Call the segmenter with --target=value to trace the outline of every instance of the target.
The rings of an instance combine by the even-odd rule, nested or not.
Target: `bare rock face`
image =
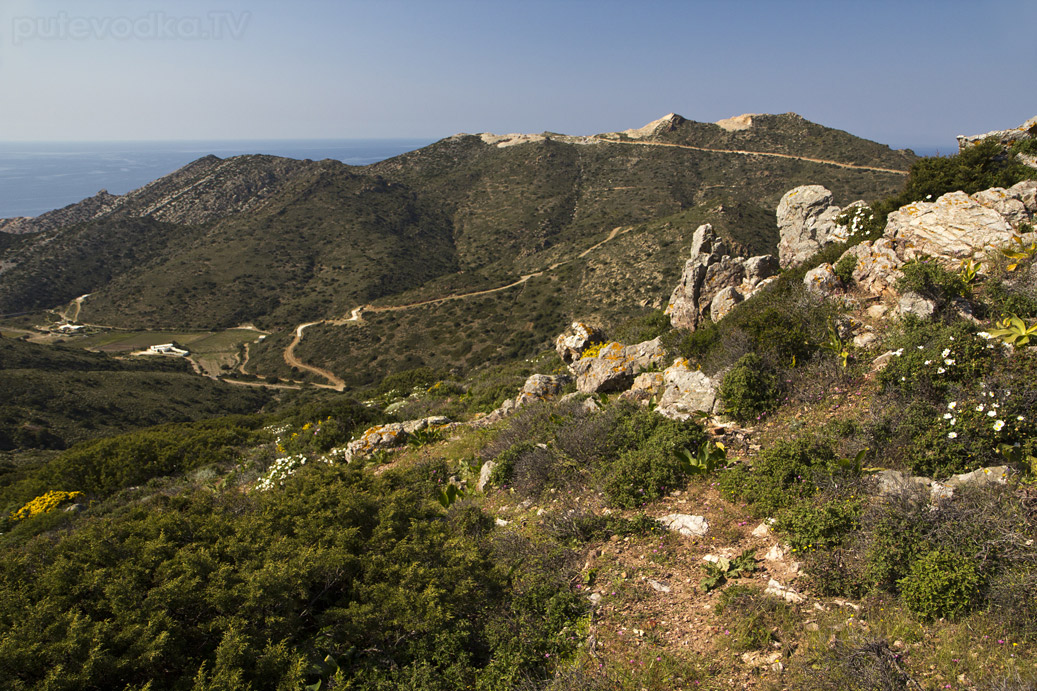
[[[915,202],[889,214],[884,236],[896,242],[898,254],[902,259],[909,260],[929,255],[948,264],[957,265],[961,260],[969,258],[979,259],[991,246],[998,247],[1007,245],[1013,237],[1012,225],[997,211],[983,205],[963,192],[952,192],[942,196],[933,202]]]
[[[924,320],[931,319],[936,310],[936,303],[933,301],[917,293],[909,292],[900,297],[898,305],[900,314],[905,315],[909,314]]]
[[[606,339],[602,331],[596,327],[575,320],[570,327],[556,338],[556,350],[564,363],[569,364],[579,359],[585,349],[594,343],[600,343]]]
[[[896,283],[902,275],[900,269],[904,262],[898,255],[892,241],[887,238],[863,242],[850,248],[843,256],[853,256],[858,260],[852,275],[853,282],[858,289],[873,295],[881,295],[894,292]]]
[[[663,372],[662,394],[659,400],[656,412],[670,419],[681,420],[689,419],[697,412],[715,413],[719,412],[720,403],[717,392],[717,383],[700,371],[691,369],[686,359],[680,358]]]
[[[803,281],[807,289],[814,294],[824,297],[828,297],[844,289],[843,283],[836,274],[833,266],[828,263],[824,263],[807,272]]]
[[[496,409],[477,420],[474,424],[478,427],[487,426],[495,423],[528,404],[546,399],[558,394],[564,386],[573,379],[567,375],[552,375],[534,374],[528,377],[518,395],[513,399],[508,399]]]
[[[707,534],[710,526],[707,520],[702,516],[686,514],[672,513],[657,519],[663,526],[680,534],[686,536],[703,536]]]
[[[780,265],[784,268],[800,264],[827,244],[846,239],[847,229],[835,222],[843,209],[832,204],[833,198],[831,191],[819,185],[806,185],[789,190],[780,200],[776,212],[780,235],[778,246]]]
[[[735,287],[729,286],[717,292],[710,304],[710,317],[713,322],[717,322],[729,313],[736,305],[744,300],[742,294]]]
[[[628,346],[618,343],[609,343],[594,357],[583,358],[573,363],[570,368],[576,376],[577,390],[582,393],[601,393],[623,391],[629,389],[640,370],[657,368],[664,363],[666,356],[660,338],[649,341]]]
[[[777,259],[770,255],[747,258],[731,255],[727,243],[717,237],[710,224],[703,224],[694,233],[691,249],[691,258],[687,260],[681,279],[671,295],[666,312],[675,328],[694,330],[708,313],[714,321],[722,317],[712,312],[713,301],[720,293],[727,291],[724,298],[717,304],[726,313],[736,304],[759,290],[779,269]]]
[[[1010,225],[1015,226],[1028,221],[1031,215],[1019,194],[1015,194],[1003,188],[995,187],[977,193],[971,196],[979,204],[998,212]]]

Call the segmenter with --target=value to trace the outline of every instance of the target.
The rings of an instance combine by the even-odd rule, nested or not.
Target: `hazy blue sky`
[[[244,2],[229,0],[1,0],[0,9],[0,140],[87,140],[408,137],[438,138],[462,131],[594,133],[636,127],[672,111],[694,120],[710,121],[747,112],[796,112],[811,120],[896,146],[953,146],[953,136],[1015,126],[1037,114],[1032,68],[1037,64],[1037,0],[802,0],[630,1],[554,0],[279,0]]]

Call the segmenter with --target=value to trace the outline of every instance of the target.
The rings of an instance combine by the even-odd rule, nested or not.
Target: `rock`
[[[957,139],[960,151],[971,146],[979,143],[988,138],[995,138],[1002,144],[1010,144],[1016,141],[1032,137],[1035,133],[1034,131],[1037,126],[1037,115],[1027,121],[1019,127],[1006,130],[994,131],[978,135],[958,135]]]
[[[477,491],[483,492],[490,481],[493,471],[497,464],[493,461],[486,461],[482,465],[476,487]]]
[[[774,579],[770,579],[764,593],[773,596],[779,597],[793,604],[799,604],[805,601],[805,597],[801,594],[787,587],[782,585]]]
[[[539,401],[558,394],[565,385],[573,379],[567,375],[551,375],[535,374],[528,377],[516,399],[516,405],[520,406],[533,401]]]
[[[901,315],[907,315],[909,314],[924,320],[931,319],[936,310],[936,304],[934,301],[914,292],[908,292],[901,297],[898,303],[899,311]]]
[[[595,343],[599,343],[605,340],[605,334],[598,328],[579,321],[574,321],[568,330],[559,335],[556,340],[556,350],[564,363],[569,364],[579,359],[586,348]]]
[[[782,656],[782,652],[776,652],[766,653],[758,651],[750,651],[742,654],[741,659],[744,664],[752,668],[768,667],[775,672],[781,672],[784,668],[780,661]]]
[[[410,436],[419,431],[429,428],[440,428],[450,423],[450,419],[442,416],[435,416],[427,418],[407,421],[400,423],[390,423],[369,428],[358,438],[349,442],[346,447],[344,457],[347,463],[355,459],[367,457],[377,451],[394,448],[404,445]]]
[[[1012,197],[1020,200],[1023,204],[1027,212],[1031,217],[1037,214],[1037,180],[1024,180],[1014,185],[1009,189],[1009,193]]]
[[[1031,214],[1019,195],[1013,194],[1004,188],[996,187],[975,193],[972,198],[981,205],[997,212],[1014,227],[1018,227],[1019,223],[1029,222]]]
[[[734,288],[742,298],[748,298],[778,272],[777,260],[771,255],[763,255],[747,259],[732,255],[727,243],[716,235],[710,224],[704,224],[696,230],[692,241],[690,258],[686,261],[680,282],[673,290],[665,313],[670,316],[671,324],[676,328],[694,330],[705,314],[711,311],[714,300],[718,293],[728,288]]]
[[[631,401],[642,404],[647,404],[654,396],[658,396],[662,392],[664,385],[663,372],[647,372],[637,375],[634,379],[631,388],[620,395],[621,399]]]
[[[888,351],[878,356],[872,361],[870,370],[874,373],[880,372],[885,368],[895,355],[894,351]]]
[[[752,536],[757,537],[766,537],[771,534],[771,530],[770,526],[767,521],[763,521],[751,532]]]
[[[656,339],[629,346],[613,342],[608,344],[594,357],[580,359],[570,365],[570,369],[576,374],[578,391],[584,393],[624,391],[632,385],[635,375],[642,370],[656,368],[665,361],[666,355],[661,343],[661,339]]]
[[[700,371],[691,369],[687,360],[680,358],[663,372],[663,390],[658,402],[656,412],[668,418],[678,420],[687,420],[699,412],[714,414],[719,412],[720,404],[717,392],[717,383]]]
[[[776,276],[780,269],[780,265],[778,259],[772,255],[762,255],[746,259],[744,263],[745,272],[745,276],[744,280],[757,287],[760,282],[769,278]]]
[[[499,527],[505,527],[510,524],[510,521],[497,517],[494,521],[495,525]]]
[[[888,312],[888,307],[882,304],[877,304],[869,307],[866,311],[867,316],[872,319],[883,319]]]
[[[862,242],[847,250],[840,258],[850,255],[856,257],[857,261],[852,277],[855,286],[863,292],[876,296],[895,292],[896,283],[902,275],[900,269],[904,262],[898,255],[892,241],[887,238],[879,238],[878,240]]]
[[[948,479],[945,483],[949,487],[954,488],[971,485],[978,486],[993,484],[1006,484],[1009,471],[1008,466],[995,466],[980,469],[967,473],[956,475]]]
[[[655,591],[663,593],[671,593],[671,587],[659,581],[653,579],[649,579],[648,582],[649,584]]]
[[[738,290],[731,286],[729,286],[720,290],[714,297],[710,305],[710,317],[713,322],[717,322],[729,313],[738,303],[742,302],[744,298]]]
[[[800,264],[827,244],[846,239],[846,227],[836,225],[835,221],[842,210],[832,204],[833,197],[830,191],[819,185],[799,186],[788,191],[779,202],[776,212],[780,235],[778,246],[780,266],[784,268]]]
[[[663,526],[680,534],[686,536],[703,536],[707,534],[709,529],[709,525],[706,519],[702,516],[673,513],[657,519]]]
[[[951,192],[940,197],[934,202],[913,202],[889,214],[884,236],[895,241],[898,256],[905,261],[930,255],[949,267],[956,269],[961,260],[969,258],[980,259],[990,247],[1003,247],[1011,241],[1013,234],[1012,227],[1000,213],[979,203],[963,192]]]
[[[854,335],[852,342],[855,348],[862,349],[867,349],[879,341],[878,336],[872,332],[868,331],[855,336]]]
[[[829,297],[844,289],[844,285],[835,272],[833,265],[829,263],[824,263],[808,271],[804,277],[803,282],[807,289],[814,294],[824,297]]]
[[[592,593],[588,596],[588,600],[591,602],[592,606],[598,606],[602,599],[602,595],[596,592]]]
[[[763,560],[783,562],[785,558],[785,550],[779,545],[775,544],[770,549],[763,557]]]

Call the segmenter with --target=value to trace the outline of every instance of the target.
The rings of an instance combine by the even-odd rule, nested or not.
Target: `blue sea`
[[[113,194],[124,194],[206,155],[212,154],[222,158],[244,154],[267,154],[299,159],[335,159],[351,165],[366,165],[422,147],[433,141],[423,139],[344,139],[338,140],[187,141],[169,142],[0,142],[0,218],[33,216],[80,201],[104,189]]]

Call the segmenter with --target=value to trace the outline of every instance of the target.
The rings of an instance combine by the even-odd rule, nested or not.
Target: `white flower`
[[[950,425],[953,426],[956,424],[956,418],[952,418],[950,421]]]
[[[897,356],[901,356],[903,353],[903,348],[900,348],[895,351],[893,351],[893,355]]]
[[[945,348],[947,349],[944,349],[941,355],[942,358],[947,358],[951,352],[949,348]]]
[[[919,350],[923,350],[924,348],[923,344],[922,345],[917,346],[918,351]]]
[[[1003,428],[1005,423],[1001,420],[997,420],[994,424],[993,427],[994,431],[999,431]]]
[[[989,333],[984,331],[982,332],[978,332],[976,335],[984,339],[989,340],[993,338],[993,336]]]
[[[1025,417],[1021,415],[1020,415],[1015,418],[1019,421],[1024,421],[1025,419]]]
[[[930,360],[925,360],[924,363],[924,365],[930,365],[932,361]]]
[[[953,417],[951,413],[945,413],[943,416],[944,419],[950,419]]]
[[[956,361],[953,359],[945,359],[945,361],[944,361],[946,365],[950,366],[954,365]]]
[[[952,410],[955,409],[957,402],[955,401],[953,401],[949,403],[948,404],[947,408]]]
[[[977,406],[976,406],[975,410],[978,412],[982,412],[985,410],[985,406],[981,404]]]
[[[938,374],[946,373],[945,372],[946,370],[942,367],[941,367],[937,369]]]
[[[995,410],[991,410],[987,412],[987,416],[991,417],[995,417],[996,416],[996,412]]]
[[[949,439],[953,439],[957,437],[957,433],[955,432],[950,432],[946,435]]]

